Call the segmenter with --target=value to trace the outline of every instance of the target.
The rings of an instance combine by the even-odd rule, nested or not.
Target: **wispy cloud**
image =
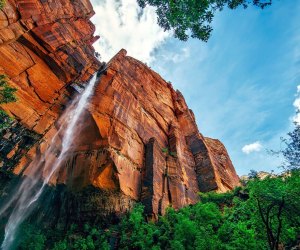
[[[190,48],[186,47],[184,47],[177,51],[172,51],[166,50],[161,52],[163,52],[161,56],[165,61],[172,61],[173,63],[177,63],[182,62],[189,58],[191,53],[190,52]]]
[[[263,147],[259,141],[256,141],[256,142],[243,146],[242,151],[247,154],[249,154],[253,152],[259,152]]]
[[[92,20],[96,27],[96,34],[99,34],[101,38],[94,45],[96,49],[101,55],[103,60],[108,60],[122,48],[126,49],[129,55],[134,57],[144,62],[150,63],[154,59],[153,54],[154,49],[160,46],[170,34],[162,30],[157,23],[157,17],[154,8],[148,7],[142,10],[138,5],[136,0],[92,0],[93,5],[96,13]]]

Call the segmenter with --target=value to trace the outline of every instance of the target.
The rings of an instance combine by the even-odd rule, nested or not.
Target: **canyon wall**
[[[60,170],[50,182],[57,187],[53,195],[48,195],[48,201],[53,200],[55,217],[62,217],[64,221],[80,220],[87,218],[96,221],[104,215],[123,213],[132,207],[138,200],[144,204],[148,215],[153,218],[165,212],[166,207],[171,206],[177,209],[199,201],[198,192],[216,191],[223,192],[232,189],[240,183],[226,149],[220,141],[205,137],[198,130],[193,112],[189,109],[181,93],[174,90],[171,84],[166,82],[156,73],[143,63],[126,55],[126,50],[121,50],[108,64],[105,73],[100,76],[90,104],[82,118],[82,126],[76,133],[76,139],[66,161],[62,163]],[[45,151],[61,124],[58,119],[72,96],[67,86],[72,82],[86,82],[101,65],[94,56],[92,44],[97,38],[93,36],[95,28],[89,19],[94,13],[89,0],[59,0],[54,2],[38,0],[20,1],[9,0],[0,14],[0,74],[6,74],[11,86],[17,88],[17,102],[3,105],[0,107],[15,117],[14,125],[2,134],[1,145],[0,165],[4,170],[22,176],[34,159],[38,159]],[[56,151],[60,150],[59,144]]]
[[[105,149],[106,155],[102,157],[89,173],[89,179],[91,184],[101,189],[118,190],[135,200],[141,200],[146,206],[147,212],[155,216],[164,213],[166,207],[170,206],[177,208],[197,202],[199,192],[215,191],[224,192],[232,189],[240,183],[237,175],[226,150],[220,141],[204,137],[198,130],[193,112],[189,109],[181,93],[173,89],[171,84],[167,82],[143,63],[126,55],[126,50],[121,50],[109,63],[106,75],[102,76],[96,89],[89,111],[94,128],[95,134],[101,149]],[[77,170],[85,166],[81,162],[73,159],[73,169]]]
[[[94,13],[92,6],[88,0],[67,0],[53,1],[31,0],[7,0],[5,6],[0,12],[0,74],[5,74],[11,87],[17,88],[17,102],[1,105],[1,108],[14,117],[16,121],[10,132],[3,136],[1,143],[0,165],[7,169],[12,167],[26,153],[28,149],[46,133],[64,108],[69,99],[69,93],[66,89],[67,84],[73,81],[87,81],[98,68],[100,64],[94,56],[94,50],[91,44],[99,38],[94,36],[95,27],[89,20]]]
[[[80,212],[90,219],[97,220],[97,215],[118,214],[125,212],[137,201],[143,202],[147,213],[152,219],[163,213],[167,207],[171,206],[177,209],[189,204],[193,204],[199,201],[199,192],[217,191],[224,192],[232,189],[239,184],[239,179],[224,146],[220,141],[203,136],[198,130],[193,113],[188,107],[181,93],[173,89],[171,84],[166,82],[156,73],[143,63],[126,55],[126,50],[121,50],[108,64],[105,74],[100,76],[91,101],[84,114],[82,126],[76,133],[78,135],[69,155],[52,183],[65,185],[67,189],[77,193],[77,198],[73,195],[71,199],[76,206],[72,209]],[[20,163],[14,170],[16,174],[22,172],[34,158],[38,157],[45,149],[49,140],[57,130],[54,125],[46,134],[42,143],[32,148],[26,156],[21,159]],[[86,193],[87,189],[91,190],[90,196]],[[65,204],[65,197],[60,203]],[[61,150],[58,144],[56,150]]]

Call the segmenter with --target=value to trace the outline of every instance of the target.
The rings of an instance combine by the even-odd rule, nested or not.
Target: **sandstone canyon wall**
[[[224,192],[239,185],[239,180],[226,150],[220,141],[204,137],[198,130],[193,113],[188,107],[181,93],[175,90],[156,73],[144,64],[126,55],[126,50],[121,50],[108,64],[105,74],[100,76],[90,105],[86,110],[82,120],[83,126],[77,133],[76,141],[55,179],[50,182],[65,189],[56,189],[54,198],[56,213],[64,217],[79,219],[86,216],[95,220],[100,216],[128,211],[137,200],[145,204],[147,215],[155,217],[163,213],[168,206],[179,208],[198,201],[198,193],[214,190]],[[94,56],[92,44],[97,38],[93,37],[94,27],[88,19],[94,14],[89,0],[60,0],[55,2],[38,0],[22,1],[10,1],[0,13],[0,73],[8,75],[10,85],[17,88],[18,102],[4,105],[3,109],[15,116],[17,121],[2,137],[1,167],[18,175],[22,174],[33,160],[42,154],[59,126],[58,118],[71,96],[66,84],[75,81],[86,81],[101,66]]]
[[[205,192],[214,190],[224,192],[233,188],[239,184],[239,179],[237,175],[226,150],[220,141],[203,137],[198,130],[193,113],[187,106],[182,94],[174,89],[156,73],[142,63],[126,55],[126,50],[121,50],[112,60],[109,64],[106,75],[102,76],[97,87],[89,110],[101,149],[105,149],[105,156],[95,164],[89,178],[91,184],[101,189],[119,190],[124,194],[135,200],[141,200],[146,206],[148,213],[156,215],[163,213],[168,205],[177,208],[198,202],[198,192]],[[74,160],[72,169],[79,169],[83,164]]]
[[[11,132],[3,136],[1,144],[0,166],[10,168],[27,152],[28,148],[44,135],[58,117],[70,97],[65,87],[70,81],[86,81],[99,67],[99,63],[94,56],[94,50],[91,44],[98,38],[93,36],[95,28],[89,19],[94,13],[92,6],[88,0],[67,0],[53,1],[31,0],[7,0],[5,6],[0,12],[0,74],[7,75],[10,86],[17,88],[17,102],[3,105],[2,109],[13,115],[18,122],[11,128]]]

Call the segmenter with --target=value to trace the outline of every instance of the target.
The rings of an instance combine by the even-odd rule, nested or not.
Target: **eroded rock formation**
[[[93,186],[93,200],[88,196],[81,195],[80,210],[84,210],[86,214],[97,213],[103,214],[112,213],[121,213],[129,209],[134,202],[139,201],[145,204],[146,212],[153,217],[163,213],[168,206],[179,208],[199,201],[198,193],[215,190],[221,192],[232,189],[240,183],[226,149],[220,141],[204,137],[198,130],[193,113],[188,107],[181,93],[175,90],[156,73],[142,63],[126,55],[126,50],[121,50],[110,62],[105,74],[100,77],[90,104],[85,113],[82,128],[76,132],[77,137],[69,157],[62,167],[53,183],[65,184],[70,191],[79,192]],[[44,142],[36,147],[32,148],[15,169],[16,174],[20,173],[36,157],[47,147],[47,141],[57,132],[54,125],[44,137]],[[83,204],[89,203],[88,207],[83,208]],[[95,192],[100,194],[95,196]]]
[[[214,190],[222,192],[232,189],[240,182],[224,146],[220,141],[204,137],[198,130],[193,113],[187,106],[182,94],[144,64],[126,55],[126,50],[121,50],[110,62],[105,74],[100,77],[89,107],[86,107],[81,128],[77,131],[76,139],[67,159],[62,165],[55,178],[51,179],[51,184],[56,184],[58,188],[49,200],[53,201],[56,218],[66,221],[81,220],[86,217],[95,221],[103,215],[126,212],[137,201],[144,203],[149,216],[156,217],[164,212],[167,206],[178,208],[198,201],[198,193]],[[70,83],[76,81],[86,81],[101,65],[94,56],[92,44],[97,38],[93,36],[94,28],[89,19],[94,13],[89,0],[69,0],[47,1],[38,0],[22,1],[8,0],[3,10],[0,10],[0,74],[7,74],[10,85],[17,88],[18,102],[4,105],[1,107],[16,118],[15,125],[4,134],[1,143],[1,167],[21,176],[33,160],[42,155],[61,124],[57,120],[71,97],[66,87]],[[58,142],[57,151],[61,148]]]
[[[95,92],[89,111],[97,127],[97,132],[101,148],[106,148],[107,154],[99,163],[97,169],[90,177],[91,184],[100,188],[109,189],[119,188],[121,192],[135,200],[141,200],[146,206],[149,213],[159,214],[163,212],[168,205],[177,208],[198,201],[198,192],[204,192],[214,190],[222,192],[232,189],[239,184],[239,179],[224,146],[220,141],[203,137],[198,130],[193,113],[187,106],[182,94],[174,89],[156,73],[142,63],[126,55],[123,49],[110,63],[106,75],[101,78]],[[103,187],[101,179],[113,180],[114,185]],[[80,168],[80,164],[74,163],[73,169]]]
[[[8,78],[10,86],[17,88],[17,102],[3,105],[2,109],[14,116],[19,123],[15,127],[23,126],[22,130],[32,130],[33,140],[46,133],[59,115],[69,99],[69,94],[65,87],[70,81],[86,81],[99,67],[99,63],[94,56],[93,42],[98,38],[94,36],[95,27],[89,20],[94,12],[89,0],[65,0],[53,1],[31,0],[24,1],[18,0],[7,0],[5,6],[0,12],[0,74],[5,74]],[[27,139],[10,131],[4,139],[8,141],[4,147],[2,143],[0,164],[7,168],[13,165],[28,148],[19,150]]]

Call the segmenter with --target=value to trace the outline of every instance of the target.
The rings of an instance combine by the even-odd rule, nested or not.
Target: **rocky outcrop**
[[[7,0],[5,6],[0,12],[0,73],[7,76],[10,86],[17,88],[17,102],[0,106],[19,122],[16,126],[23,130],[29,130],[38,135],[45,135],[64,108],[70,97],[69,92],[65,89],[68,83],[76,81],[87,81],[98,68],[100,64],[95,57],[92,43],[98,38],[93,36],[95,28],[89,19],[94,13],[91,3],[87,0],[63,0],[53,1],[31,0],[24,1],[18,0]],[[12,148],[5,157],[1,156],[4,167],[8,168],[7,161],[12,158],[17,160],[30,149],[30,145],[23,145],[24,138],[8,131],[4,136],[10,142],[9,146],[2,141],[0,147],[2,152]]]
[[[55,178],[51,179],[51,184],[58,185],[52,200],[54,205],[52,213],[63,221],[82,220],[86,217],[94,221],[107,215],[123,213],[132,207],[137,200],[145,204],[147,214],[154,218],[163,213],[168,206],[179,208],[198,201],[198,193],[214,190],[224,192],[239,185],[239,180],[225,148],[220,141],[204,137],[198,130],[193,113],[188,107],[182,95],[147,66],[133,58],[126,56],[126,51],[121,50],[109,63],[105,74],[100,77],[89,107],[86,107],[82,125],[79,129],[73,146]],[[48,146],[61,124],[59,120],[60,115],[72,97],[67,87],[69,83],[76,81],[85,82],[101,65],[94,56],[92,44],[97,38],[93,36],[95,28],[89,20],[94,13],[89,0],[61,0],[53,1],[31,0],[7,0],[5,7],[0,12],[0,74],[6,74],[11,86],[17,88],[17,102],[0,106],[16,119],[12,127],[6,130],[0,143],[1,153],[0,167],[21,176],[33,160],[38,159]],[[61,149],[58,142],[56,152]],[[55,152],[50,158],[56,157]]]
[[[119,184],[120,191],[136,200],[141,200],[149,211],[155,215],[163,213],[168,205],[177,208],[198,201],[198,192],[204,192],[215,190],[222,192],[232,189],[239,184],[239,180],[225,148],[219,141],[203,137],[198,130],[193,113],[187,106],[182,94],[175,90],[156,73],[140,62],[126,55],[124,49],[110,63],[106,76],[103,76],[96,90],[90,110],[92,116],[97,126],[101,140],[107,143],[107,149],[110,154],[109,159],[113,161],[114,171]],[[97,185],[97,176],[93,176],[94,185]],[[104,165],[100,168],[103,172],[108,167]]]
[[[173,89],[171,84],[166,82],[156,73],[144,64],[126,55],[126,50],[121,50],[110,62],[105,74],[100,77],[89,107],[87,107],[82,128],[77,131],[78,135],[67,160],[62,167],[53,183],[65,184],[69,190],[80,193],[87,188],[93,187],[100,192],[113,195],[104,195],[99,198],[89,199],[89,206],[93,207],[93,213],[107,211],[121,213],[132,207],[125,205],[140,201],[145,204],[147,215],[155,218],[160,214],[164,213],[166,207],[171,206],[177,209],[189,204],[197,202],[199,192],[215,191],[222,192],[232,189],[239,184],[239,180],[225,148],[220,141],[204,137],[198,130],[193,113],[188,107],[181,93]],[[47,142],[52,137],[56,130],[54,125],[44,137],[44,142],[31,150],[21,161],[14,173],[20,173],[36,157],[46,148]],[[126,203],[122,204],[125,199]]]

